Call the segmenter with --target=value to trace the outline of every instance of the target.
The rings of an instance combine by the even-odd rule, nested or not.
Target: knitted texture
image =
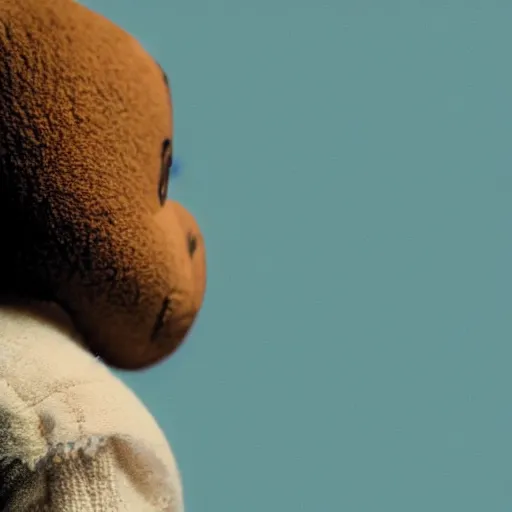
[[[53,465],[48,472],[49,488],[51,500],[47,505],[57,512],[89,512],[116,511],[126,507],[117,489],[115,460],[107,449],[103,447],[92,457],[88,457],[82,453],[72,457],[53,459]]]
[[[181,481],[173,455],[161,431],[145,407],[125,385],[81,346],[81,342],[69,326],[45,321],[44,308],[32,306],[15,308],[0,308],[0,465],[0,510],[10,511],[95,512],[123,511],[130,512],[183,512]]]

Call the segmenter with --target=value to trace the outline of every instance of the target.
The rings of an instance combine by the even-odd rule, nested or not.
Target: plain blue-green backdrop
[[[202,315],[187,343],[170,361],[140,375],[123,375],[159,420],[175,450],[183,476],[188,512],[504,512],[512,510],[512,303],[511,299],[512,91],[512,3],[452,2],[237,0],[108,0],[85,1],[135,35],[170,74],[175,108],[176,151],[185,166],[170,191],[197,214],[206,235],[209,265],[208,292]]]

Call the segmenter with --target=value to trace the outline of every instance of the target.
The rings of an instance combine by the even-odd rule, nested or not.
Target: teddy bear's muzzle
[[[90,341],[92,350],[100,356],[110,365],[124,369],[139,369],[148,367],[164,359],[174,353],[187,337],[202,307],[206,286],[206,255],[203,236],[194,216],[185,208],[176,201],[167,201],[164,206],[152,219],[156,239],[160,241],[157,247],[153,247],[151,260],[157,270],[157,274],[148,275],[148,280],[142,273],[138,276],[140,289],[144,291],[130,309],[121,310],[117,317],[115,308],[108,322],[102,322],[100,318],[81,327],[86,330],[91,326],[101,326],[100,330],[91,331]],[[137,249],[140,253],[144,253],[145,246],[138,244]]]

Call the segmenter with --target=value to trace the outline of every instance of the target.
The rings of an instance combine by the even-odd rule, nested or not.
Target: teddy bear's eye
[[[167,198],[170,172],[172,165],[172,141],[169,139],[165,139],[162,146],[161,159],[161,165],[159,187],[159,192],[158,190],[160,204],[163,206]]]

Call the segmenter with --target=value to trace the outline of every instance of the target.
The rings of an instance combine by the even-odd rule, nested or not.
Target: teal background
[[[176,151],[183,161],[183,172],[172,185],[171,194],[194,210],[204,229],[208,247],[209,283],[204,310],[187,344],[173,359],[143,374],[123,376],[147,404],[165,430],[177,456],[183,475],[188,512],[388,512],[503,512],[512,510],[512,447],[511,200],[512,73],[510,64],[512,3],[481,2],[312,1],[260,0],[89,1],[85,2],[133,33],[170,73],[175,107]]]

